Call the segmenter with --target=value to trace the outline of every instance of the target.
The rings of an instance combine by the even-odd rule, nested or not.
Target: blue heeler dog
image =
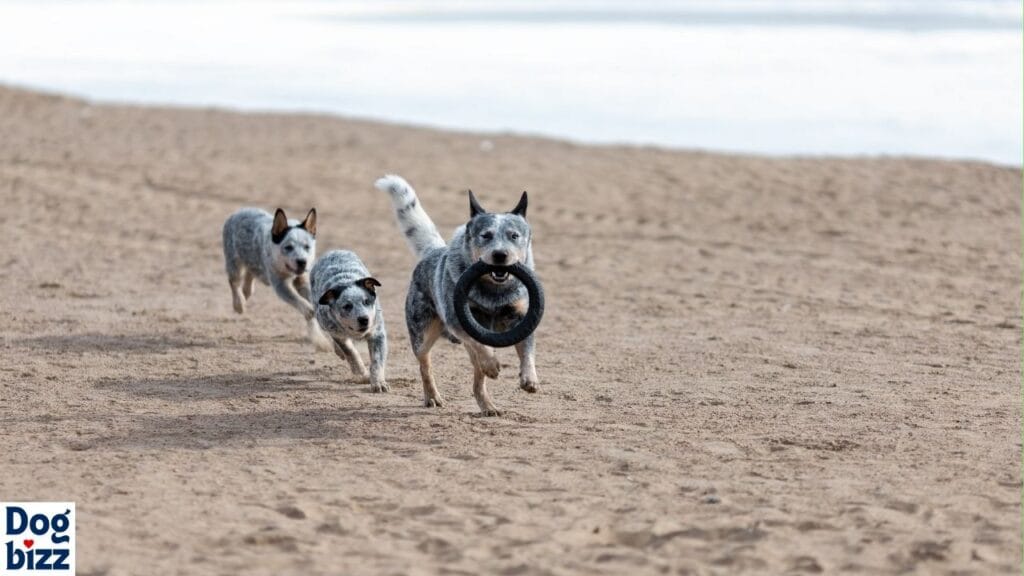
[[[364,380],[368,378],[372,392],[386,392],[390,390],[385,380],[385,371],[387,352],[387,342],[384,320],[375,289],[381,285],[370,273],[354,252],[334,250],[322,256],[313,268],[311,274],[312,301],[317,303],[315,317],[323,331],[331,338],[336,354],[341,358],[347,360],[354,374]],[[370,359],[369,374],[358,353],[353,345],[352,339],[367,341]]]
[[[306,320],[309,338],[318,348],[330,350],[330,344],[319,329],[314,318],[314,310],[311,300],[307,269],[315,259],[315,239],[317,227],[316,211],[312,208],[303,221],[289,220],[283,210],[277,209],[273,217],[265,211],[254,208],[243,208],[232,214],[225,222],[223,229],[223,244],[226,270],[232,294],[234,310],[241,315],[245,310],[245,302],[251,297],[254,279],[271,286],[280,298],[300,312]]]
[[[497,378],[500,368],[493,349],[470,338],[461,328],[454,312],[453,294],[456,283],[465,269],[478,260],[495,265],[511,265],[518,262],[533,270],[530,224],[526,222],[527,196],[524,192],[517,206],[510,213],[494,214],[484,211],[470,190],[470,220],[454,232],[451,242],[447,245],[422,207],[412,187],[399,176],[389,175],[377,181],[376,187],[389,193],[399,225],[410,247],[419,260],[414,270],[407,296],[405,312],[412,348],[418,360],[424,389],[424,404],[428,407],[442,406],[442,401],[431,372],[430,349],[442,334],[451,341],[464,344],[474,368],[473,393],[484,416],[499,416],[500,412],[494,405],[486,389],[485,377]],[[491,273],[483,278],[470,290],[471,309],[481,324],[499,330],[511,326],[524,315],[528,307],[527,293],[523,284],[507,273]],[[515,346],[520,362],[519,380],[521,389],[536,393],[539,384],[534,361],[534,339],[532,335]]]

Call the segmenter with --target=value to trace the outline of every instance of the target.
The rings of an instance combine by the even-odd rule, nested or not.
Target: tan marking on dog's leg
[[[242,293],[246,301],[251,298],[253,290],[254,282],[255,278],[252,273],[247,270],[243,273],[242,288]]]
[[[443,401],[437,389],[432,373],[430,351],[442,332],[443,325],[439,318],[430,324],[423,336],[424,338],[420,350],[416,351],[416,355],[419,365],[424,394],[424,407],[443,407]]]
[[[467,336],[463,341],[473,360],[475,365],[479,367],[485,376],[495,379],[499,376],[500,370],[500,364],[495,356],[494,349],[478,342]]]
[[[229,278],[229,283],[232,295],[234,311],[239,314],[243,314],[245,310],[245,301],[243,298],[240,284],[242,282],[237,278]]]
[[[468,339],[464,344],[474,369],[473,384],[473,393],[483,416],[501,416],[500,412],[493,403],[488,393],[486,386],[486,375],[480,365],[481,352],[481,348],[488,348]],[[493,352],[489,358],[494,359]]]
[[[538,391],[539,387],[539,379],[536,372],[534,353],[532,343],[532,339],[527,339],[516,344],[515,348],[520,360],[520,388],[530,393],[534,393]]]
[[[520,298],[509,305],[515,311],[517,315],[521,317],[525,316],[528,311],[529,307],[529,299],[524,297]]]
[[[478,366],[474,365],[473,393],[483,416],[488,417],[497,416],[501,416],[501,412],[494,405],[487,391],[485,374]]]

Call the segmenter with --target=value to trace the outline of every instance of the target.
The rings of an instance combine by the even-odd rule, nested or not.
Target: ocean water
[[[747,0],[631,2],[529,1],[428,2],[314,1],[293,2],[0,0],[0,83],[54,90],[105,101],[230,107],[248,110],[314,111],[456,129],[548,135],[583,142],[624,143],[776,155],[911,155],[978,159],[1013,165],[1022,164],[1022,5],[1017,0]]]

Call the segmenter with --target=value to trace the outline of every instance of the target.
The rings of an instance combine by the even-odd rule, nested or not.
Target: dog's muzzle
[[[502,271],[495,271],[488,273],[493,281],[499,284],[501,284],[505,282],[509,279],[510,275],[506,269]]]

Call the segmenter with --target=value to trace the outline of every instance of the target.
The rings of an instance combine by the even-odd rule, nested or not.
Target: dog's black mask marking
[[[382,285],[376,278],[371,277],[367,277],[357,281],[356,284],[359,285],[373,297],[377,296],[376,295],[376,288]]]
[[[272,237],[272,242],[275,244],[280,244],[285,238],[292,227],[288,225],[287,217],[285,213],[282,209],[278,208],[275,213],[271,229]]]
[[[323,294],[319,300],[319,304],[328,306],[334,303],[340,295],[343,287],[336,287],[328,290]]]
[[[296,227],[291,226],[287,228],[282,232],[277,234],[272,234],[272,242],[275,244],[280,244],[287,236],[291,229]]]

